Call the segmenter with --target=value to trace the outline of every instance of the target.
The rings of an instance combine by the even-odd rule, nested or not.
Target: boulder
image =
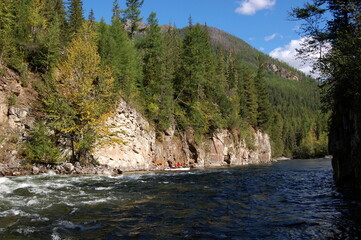
[[[63,165],[63,169],[67,172],[70,173],[71,172],[75,169],[74,165],[71,163],[66,163]]]

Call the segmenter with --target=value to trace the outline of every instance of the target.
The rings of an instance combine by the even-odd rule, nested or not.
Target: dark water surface
[[[50,175],[9,178],[0,178],[0,239],[358,239],[361,235],[361,226],[354,220],[359,208],[359,202],[348,200],[336,191],[332,179],[332,172],[329,160],[293,160],[264,165],[197,171],[187,173],[155,173],[124,175],[117,178],[97,176],[54,176]]]

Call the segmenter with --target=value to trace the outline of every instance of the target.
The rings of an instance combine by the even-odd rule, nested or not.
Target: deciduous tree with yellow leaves
[[[73,161],[84,161],[88,159],[91,152],[97,144],[101,144],[104,135],[109,135],[109,130],[105,124],[105,120],[110,116],[110,111],[114,105],[115,101],[114,80],[109,69],[101,66],[101,60],[97,50],[95,35],[89,23],[84,23],[82,27],[70,44],[67,50],[66,58],[58,64],[53,73],[54,91],[45,102],[46,108],[52,127],[59,136],[63,139],[66,146],[71,148],[72,158]]]

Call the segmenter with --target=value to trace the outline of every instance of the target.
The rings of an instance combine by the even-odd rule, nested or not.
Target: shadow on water
[[[196,171],[185,173],[152,173],[127,175],[117,178],[94,176],[61,177],[57,176],[6,178],[0,179],[0,239],[177,239],[358,239],[361,235],[360,218],[361,214],[360,201],[351,199],[346,195],[337,191],[333,183],[331,166],[329,160],[293,160],[264,165]]]

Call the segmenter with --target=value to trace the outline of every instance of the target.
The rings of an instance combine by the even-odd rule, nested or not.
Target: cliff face
[[[277,65],[272,63],[268,63],[267,65],[267,69],[270,71],[274,72],[277,75],[285,79],[298,81],[302,78],[293,72],[278,66]]]
[[[34,120],[31,110],[37,102],[37,95],[34,89],[30,87],[25,87],[20,84],[20,80],[19,75],[7,68],[0,78],[0,162],[5,162],[13,164],[17,164],[16,154],[17,156],[17,144],[25,138],[28,130],[32,127]],[[10,98],[12,98],[12,104],[10,104]]]
[[[360,149],[361,143],[361,112],[360,105],[356,106],[357,107],[350,105],[346,107],[339,106],[335,108],[331,123],[329,141],[330,153],[333,155],[332,164],[334,171],[334,178],[338,186],[344,188],[349,188],[361,190],[361,153]]]
[[[108,122],[112,129],[123,141],[123,143],[105,146],[99,149],[94,153],[94,157],[98,160],[100,164],[104,164],[127,171],[148,170],[162,169],[171,163],[173,164],[177,163],[190,165],[198,168],[207,167],[214,167],[230,165],[241,165],[261,163],[266,163],[271,161],[271,149],[269,137],[268,135],[259,131],[254,132],[254,146],[251,148],[247,147],[244,141],[240,140],[227,130],[220,130],[207,139],[198,144],[194,141],[194,135],[192,131],[180,132],[174,129],[168,130],[160,139],[156,139],[156,135],[153,129],[147,121],[133,108],[129,106],[126,102],[122,101],[119,105],[117,112]]]

